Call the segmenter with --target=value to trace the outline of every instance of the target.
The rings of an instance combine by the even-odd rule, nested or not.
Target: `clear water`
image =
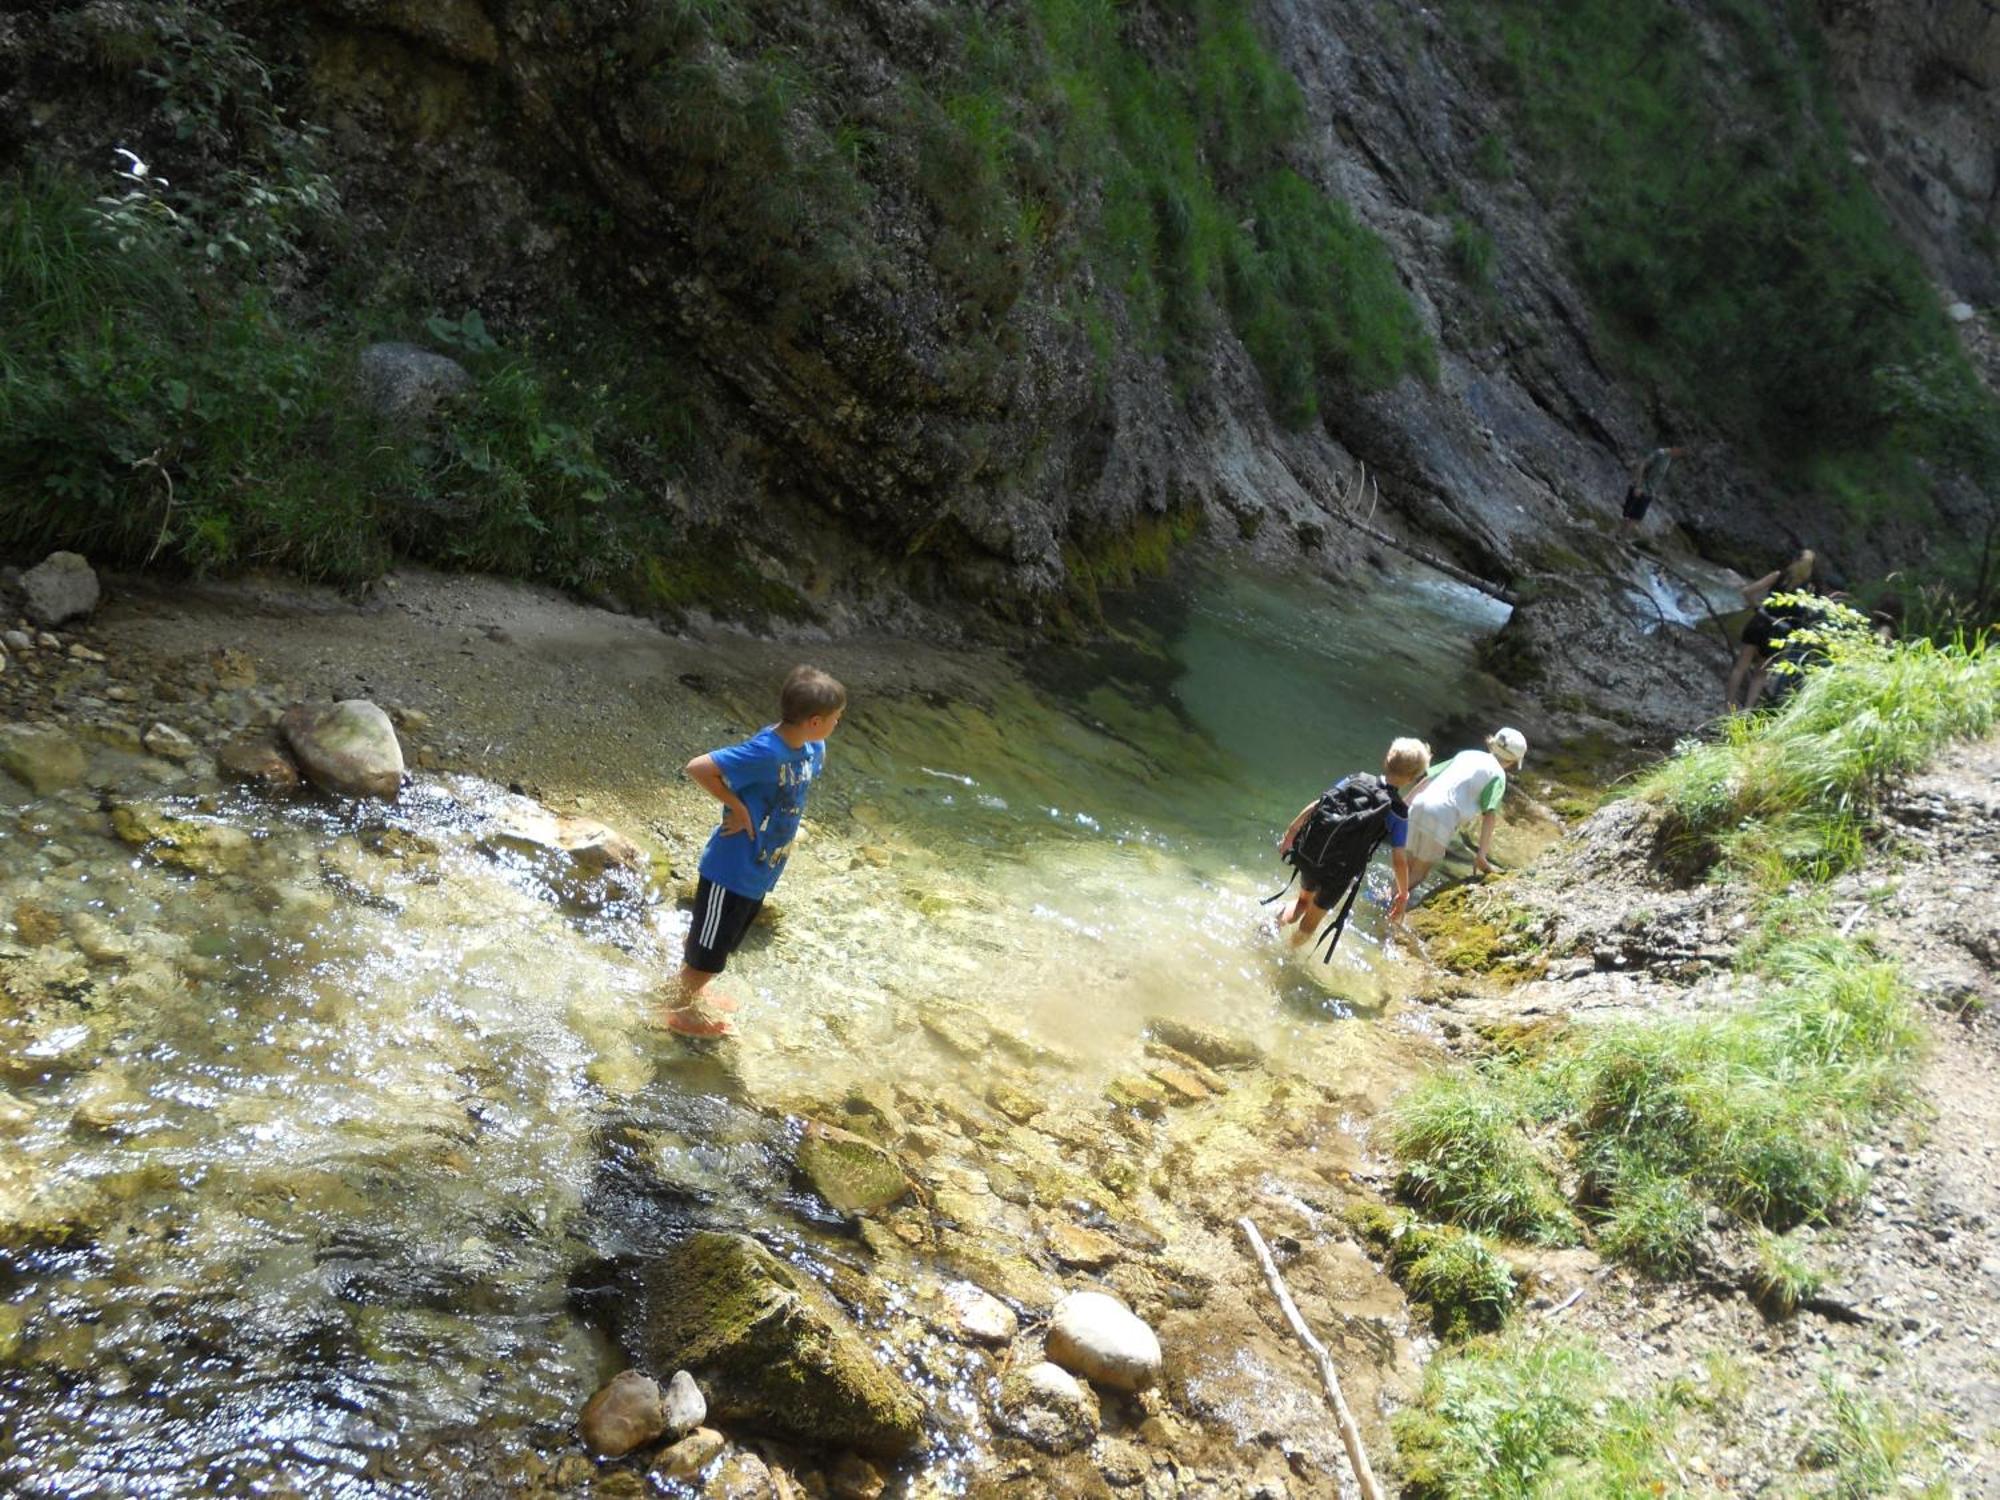
[[[1279,883],[1271,842],[1296,808],[1341,772],[1375,766],[1392,734],[1425,731],[1464,706],[1474,642],[1501,622],[1488,600],[1450,584],[1398,578],[1363,596],[1313,583],[1233,575],[1158,594],[1133,606],[1110,645],[976,663],[980,693],[856,695],[771,924],[755,931],[730,976],[744,1035],[720,1056],[690,1052],[640,1024],[686,926],[675,903],[639,891],[582,906],[547,870],[482,842],[502,793],[470,778],[426,778],[394,809],[332,809],[180,785],[160,763],[96,747],[90,791],[18,803],[0,838],[0,1068],[0,1489],[30,1495],[428,1494],[471,1488],[518,1456],[561,1449],[580,1403],[621,1361],[570,1295],[580,1267],[649,1246],[693,1218],[812,1244],[815,1205],[790,1183],[784,1109],[868,1080],[977,1096],[995,1064],[925,1043],[926,1016],[980,1015],[1037,1060],[1036,1087],[1090,1098],[1155,1013],[1224,1019],[1282,1049],[1288,1036],[1378,1014],[1397,980],[1367,911],[1333,966],[1309,965],[1261,936],[1259,898]],[[224,873],[189,873],[115,838],[98,793],[156,798],[196,825],[233,831]],[[632,1193],[616,1141],[643,1138],[652,1193]],[[680,793],[659,815],[697,844],[705,808]],[[642,702],[578,707],[643,717]]]

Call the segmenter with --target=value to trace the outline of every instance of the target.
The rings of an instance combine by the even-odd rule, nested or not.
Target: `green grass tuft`
[[[1582,1340],[1511,1335],[1477,1340],[1441,1354],[1428,1365],[1420,1400],[1391,1419],[1406,1500],[1657,1500],[1661,1475],[1671,1471],[1665,1453],[1682,1413],[1677,1391],[1670,1390],[1651,1401],[1637,1402],[1616,1393],[1608,1360]]]
[[[1405,1288],[1412,1300],[1430,1307],[1432,1328],[1439,1337],[1453,1341],[1500,1329],[1517,1299],[1518,1289],[1512,1271],[1481,1236],[1455,1227],[1424,1223],[1410,1215],[1364,1203],[1349,1210],[1349,1224],[1387,1259],[1390,1271]]]
[[[1396,1187],[1399,1195],[1434,1216],[1476,1231],[1545,1243],[1572,1243],[1578,1232],[1577,1222],[1565,1203],[1549,1161],[1531,1133],[1537,1119],[1527,1092],[1538,1080],[1534,1070],[1471,1067],[1433,1074],[1418,1082],[1396,1108],[1389,1122],[1389,1138],[1399,1165]]]
[[[1944,1500],[1956,1493],[1945,1475],[1942,1462],[1949,1428],[1939,1419],[1921,1417],[1884,1398],[1858,1392],[1830,1374],[1821,1379],[1824,1407],[1806,1441],[1802,1461],[1807,1468],[1823,1471],[1832,1482],[1828,1492],[1842,1500],[1871,1500],[1875,1497],[1914,1497],[1918,1500]]]
[[[1828,666],[1807,672],[1795,691],[1773,712],[1733,717],[1713,742],[1688,745],[1637,784],[1637,795],[1664,807],[1662,844],[1674,869],[1691,877],[1719,863],[1771,890],[1800,877],[1823,878],[1852,866],[1864,851],[1864,829],[1882,791],[1893,779],[1925,764],[1951,741],[1983,734],[2000,718],[2000,659],[1981,639],[1945,647],[1921,640],[1884,645],[1865,631],[1827,633]]]

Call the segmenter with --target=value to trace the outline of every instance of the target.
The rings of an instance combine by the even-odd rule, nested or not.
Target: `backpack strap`
[[[1327,945],[1322,963],[1330,963],[1354,904],[1364,883],[1367,865],[1382,842],[1383,838],[1379,835],[1370,845],[1360,871],[1356,874],[1348,888],[1346,897],[1335,920],[1321,936],[1315,938],[1313,946],[1315,951],[1323,941]]]

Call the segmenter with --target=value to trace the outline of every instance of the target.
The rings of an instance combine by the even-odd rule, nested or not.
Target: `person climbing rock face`
[[[1789,627],[1791,610],[1767,607],[1767,602],[1773,594],[1789,594],[1809,587],[1817,560],[1812,549],[1806,549],[1785,566],[1746,585],[1740,593],[1744,601],[1754,612],[1741,631],[1738,654],[1729,675],[1725,694],[1726,710],[1753,707],[1761,690],[1763,675],[1781,637]]]
[[[684,772],[723,804],[723,816],[704,850],[682,967],[660,1016],[664,1026],[680,1034],[702,1037],[726,1036],[733,1027],[719,1012],[736,1009],[736,1002],[705,992],[738,947],[781,874],[799,829],[809,790],[825,766],[825,741],[839,724],[847,703],[845,687],[826,673],[805,665],[790,672],[780,693],[780,720],[744,741],[694,758]]]
[[[1623,529],[1628,536],[1636,531],[1664,483],[1674,460],[1684,455],[1685,449],[1680,447],[1661,447],[1653,450],[1634,467],[1623,504]]]

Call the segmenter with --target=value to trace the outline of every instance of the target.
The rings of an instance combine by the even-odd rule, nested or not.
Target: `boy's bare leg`
[[[1291,934],[1289,940],[1292,947],[1304,946],[1311,938],[1328,913],[1326,909],[1307,899],[1305,909],[1298,919],[1297,925]]]

